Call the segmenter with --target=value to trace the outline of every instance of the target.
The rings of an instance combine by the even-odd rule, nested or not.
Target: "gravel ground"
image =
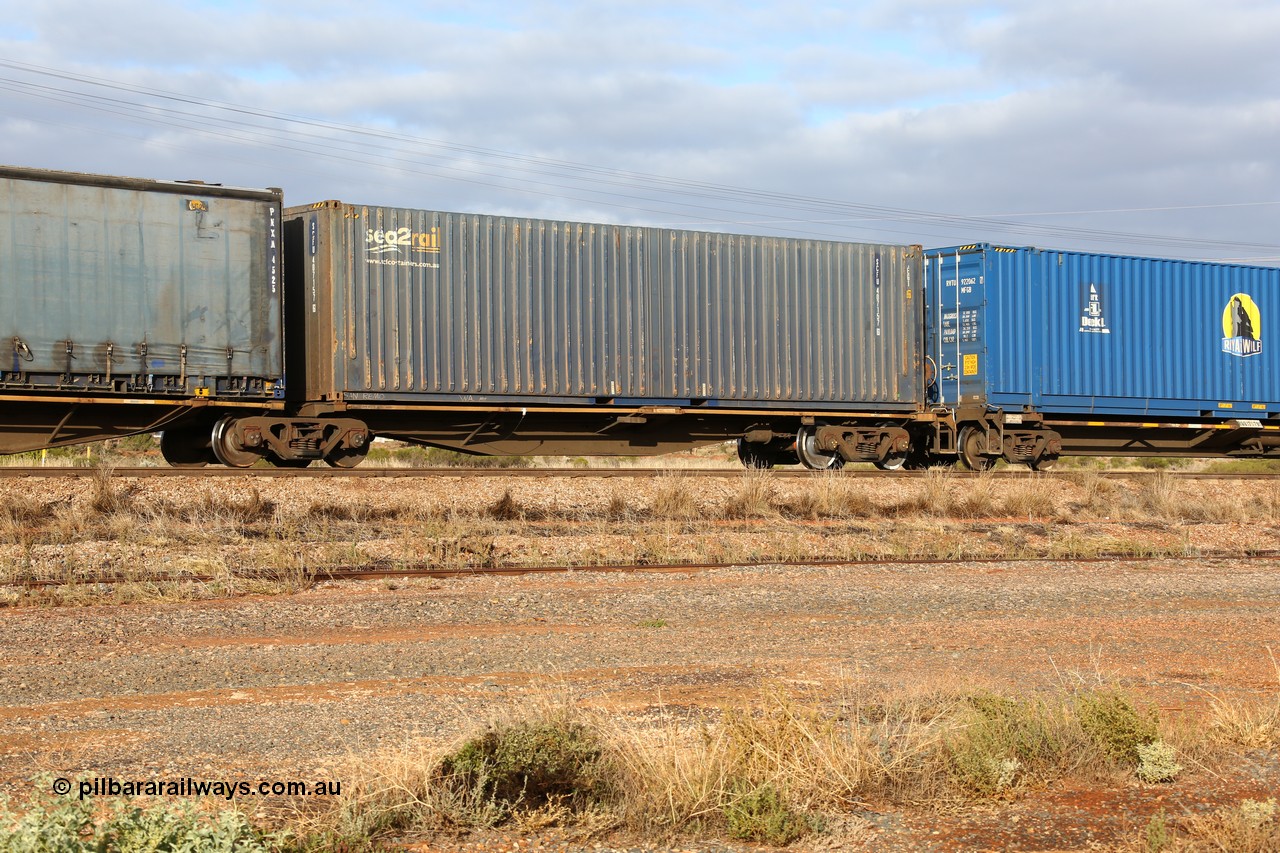
[[[296,594],[73,607],[10,607],[0,611],[0,792],[24,796],[40,771],[64,778],[340,779],[350,758],[422,742],[449,743],[501,712],[561,690],[585,705],[639,718],[663,710],[713,708],[759,696],[762,686],[779,683],[836,695],[883,688],[908,691],[935,684],[1011,692],[1060,691],[1082,683],[1116,682],[1173,714],[1202,708],[1208,692],[1225,696],[1278,690],[1269,650],[1280,642],[1280,564],[1274,561],[1164,559],[1138,563],[1070,561],[729,569],[701,573],[624,575],[583,572],[561,575],[325,584]],[[1280,763],[1271,752],[1230,773],[1194,770],[1174,786],[1052,791],[960,815],[891,810],[854,815],[808,845],[812,849],[929,850],[1090,848],[1137,836],[1155,807],[1200,807],[1280,790]],[[442,489],[482,508],[505,490],[534,487],[515,480],[459,483],[265,483],[256,487],[280,505],[349,500],[375,488],[381,501],[437,503]],[[419,843],[417,850],[738,850],[725,843],[582,845],[555,833],[521,836],[495,834]],[[556,501],[589,505],[613,500],[617,483],[557,484]],[[47,480],[23,493],[30,500],[83,501],[86,486]],[[207,489],[207,485],[139,480],[141,500],[177,500],[177,491]],[[1274,528],[1237,522],[1235,540],[1276,548]],[[697,487],[708,506],[735,486],[713,483]],[[897,521],[881,519],[863,535],[889,535]],[[1080,498],[1068,482],[1055,498],[1064,508]],[[1200,531],[1221,544],[1229,530]],[[1224,500],[1198,491],[1183,500]],[[1168,535],[1168,525],[1153,525],[1151,536]],[[633,491],[661,486],[627,483]],[[91,551],[95,542],[66,545]]]

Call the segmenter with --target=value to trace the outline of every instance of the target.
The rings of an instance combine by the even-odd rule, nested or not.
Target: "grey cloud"
[[[285,187],[291,202],[337,197],[368,202],[624,221],[728,223],[734,229],[940,243],[1005,237],[962,226],[872,221],[855,213],[752,204],[722,197],[684,198],[648,180],[621,187],[548,174],[494,158],[431,147],[427,139],[726,185],[887,206],[965,214],[1173,206],[1280,199],[1280,178],[1270,156],[1280,141],[1280,103],[1261,81],[1276,70],[1262,44],[1273,37],[1276,14],[1262,4],[1234,2],[1205,13],[1182,3],[1113,8],[1099,3],[960,3],[938,0],[823,5],[696,3],[635,6],[572,4],[417,5],[412,17],[391,4],[230,7],[56,1],[31,7],[0,1],[18,35],[0,43],[0,55],[153,88],[333,123],[385,130],[408,139],[354,137],[339,130],[274,123],[261,136],[200,132],[160,118],[156,125],[0,90],[0,127],[14,163]],[[1268,208],[1038,218],[1067,225],[1275,241],[1280,210]],[[1198,59],[1179,61],[1195,42]]]

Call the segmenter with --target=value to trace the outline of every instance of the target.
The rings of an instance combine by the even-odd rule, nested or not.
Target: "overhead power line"
[[[395,131],[333,122],[161,90],[24,63],[0,60],[0,67],[17,73],[0,77],[0,89],[141,124],[187,131],[214,138],[367,166],[372,161],[411,174],[676,218],[686,225],[737,226],[766,225],[778,230],[845,239],[845,234],[822,234],[814,226],[853,228],[906,235],[918,242],[924,233],[958,231],[1005,242],[1065,239],[1094,243],[1198,251],[1276,254],[1280,244],[1142,233],[1021,221],[1025,218],[1164,210],[1275,205],[1280,202],[1252,202],[1224,205],[1024,213],[981,216],[933,212],[729,185],[601,166],[422,137]]]

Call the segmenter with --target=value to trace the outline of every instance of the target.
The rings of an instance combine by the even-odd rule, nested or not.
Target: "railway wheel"
[[[243,468],[251,467],[261,457],[256,453],[239,447],[233,437],[234,418],[229,416],[223,418],[214,425],[211,440],[212,451],[217,460],[228,467]]]
[[[756,442],[749,442],[744,438],[739,438],[737,444],[737,451],[740,462],[748,469],[764,470],[774,467],[776,461],[775,457],[769,450],[767,446]]]
[[[884,458],[879,459],[872,461],[876,468],[886,471],[895,471],[903,469],[913,453],[909,444],[906,448],[899,451],[890,450]],[[898,425],[891,423],[880,424],[884,427],[894,427]]]
[[[879,459],[872,461],[876,468],[885,471],[895,471],[904,469],[907,459],[907,454],[904,452],[889,455],[883,459]]]
[[[336,449],[327,456],[324,461],[328,466],[336,468],[353,468],[359,465],[368,454],[369,446],[367,443],[359,447],[348,447]]]
[[[1028,464],[1032,470],[1039,471],[1047,471],[1054,468],[1059,458],[1059,454],[1051,454],[1045,453],[1035,460]]]
[[[208,441],[208,430],[203,428],[167,429],[161,434],[160,445],[160,452],[166,463],[175,468],[195,468],[204,467],[212,462],[216,461]]]
[[[988,470],[994,466],[996,459],[982,455],[986,445],[986,438],[983,429],[977,425],[966,425],[960,431],[958,438],[958,449],[960,459],[967,468],[974,471],[983,471]]]
[[[795,451],[799,461],[804,467],[814,470],[837,470],[843,467],[844,461],[838,452],[824,451],[818,447],[815,428],[801,426],[797,431]]]

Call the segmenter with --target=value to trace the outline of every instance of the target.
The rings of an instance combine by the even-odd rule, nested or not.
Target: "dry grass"
[[[1214,500],[1188,499],[1185,486],[1163,475],[1135,483],[1104,480],[1096,471],[1079,471],[1055,482],[1036,475],[1009,479],[959,477],[944,470],[911,480],[854,479],[833,471],[804,480],[781,479],[766,471],[745,472],[735,481],[707,481],[674,472],[648,483],[595,486],[581,494],[547,491],[534,482],[508,484],[485,499],[435,503],[410,495],[388,500],[359,480],[322,498],[284,499],[273,486],[217,484],[176,492],[117,477],[105,466],[51,500],[10,499],[0,507],[0,582],[116,574],[123,565],[140,584],[170,576],[173,564],[208,560],[223,567],[226,582],[174,588],[175,597],[207,596],[245,588],[235,577],[268,575],[281,592],[307,587],[309,575],[332,566],[369,565],[389,568],[427,564],[456,568],[514,565],[704,563],[924,559],[1052,558],[1077,559],[1114,555],[1185,556],[1199,553],[1188,523],[1265,519],[1278,511],[1280,492],[1272,486]],[[1265,525],[1220,540],[1244,552],[1271,546]],[[5,600],[33,602],[61,600],[60,596],[14,591]],[[131,595],[164,595],[164,583]]]
[[[720,513],[726,518],[735,519],[769,518],[776,515],[776,490],[767,471],[745,470],[736,491],[724,503]]]
[[[662,477],[651,503],[650,510],[653,516],[660,519],[679,520],[691,520],[698,514],[699,509],[687,479],[678,474],[668,474]]]
[[[511,825],[518,829],[559,823],[584,837],[615,827],[648,839],[725,835],[778,844],[820,829],[829,819],[868,806],[944,808],[979,801],[1012,799],[1068,777],[1118,785],[1144,772],[1132,747],[1176,757],[1186,748],[1161,739],[1164,724],[1114,688],[1082,689],[1052,695],[1016,696],[932,688],[870,695],[853,689],[837,700],[772,687],[752,703],[711,713],[661,708],[636,721],[591,711],[563,698],[536,697],[448,747],[391,752],[358,764],[349,774],[357,780],[338,807],[313,819],[307,828],[325,843],[390,833]],[[1188,823],[1182,835],[1269,839],[1270,824],[1247,821],[1235,812]],[[554,771],[530,768],[539,761],[553,765]]]
[[[1217,694],[1208,694],[1210,705],[1207,720],[1208,729],[1216,738],[1235,746],[1259,749],[1280,749],[1280,664],[1272,647],[1267,648],[1276,677],[1276,685],[1270,693],[1257,696],[1227,698]]]

